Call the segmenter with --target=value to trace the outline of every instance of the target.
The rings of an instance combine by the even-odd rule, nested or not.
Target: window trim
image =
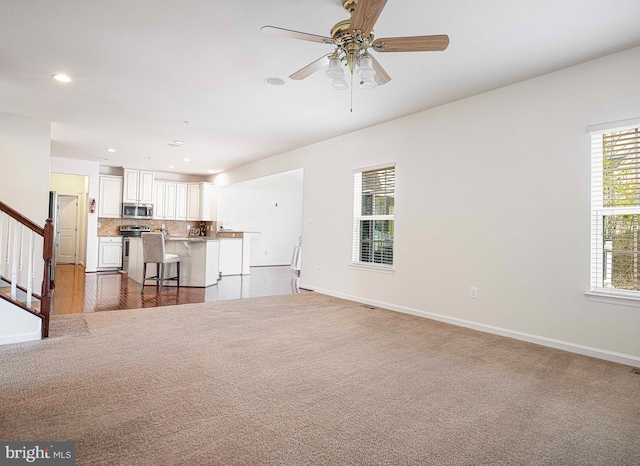
[[[590,276],[589,291],[584,293],[589,301],[611,304],[640,307],[640,291],[611,288],[598,286],[599,276],[598,268],[602,266],[604,246],[600,245],[603,228],[603,222],[599,221],[599,216],[619,214],[619,215],[632,214],[640,215],[640,206],[634,207],[604,207],[602,189],[603,175],[602,171],[603,163],[603,155],[602,136],[607,133],[629,130],[640,127],[640,118],[623,120],[588,126],[586,129],[590,136],[590,144],[591,152],[590,156],[591,168],[590,184],[591,188],[590,217]]]
[[[396,162],[391,162],[378,165],[359,168],[353,170],[352,179],[353,184],[352,189],[353,196],[352,199],[352,210],[353,214],[352,221],[352,254],[350,266],[356,269],[376,272],[391,273],[395,272],[395,247],[396,243],[395,226],[395,214],[391,215],[367,215],[369,216],[356,215],[356,196],[355,175],[359,173],[389,169],[394,169],[394,199],[395,201]],[[357,249],[360,245],[360,241],[358,233],[360,228],[356,226],[364,217],[369,220],[392,220],[394,225],[393,246],[394,256],[392,260],[392,264],[385,264],[359,261],[354,259],[357,255]]]

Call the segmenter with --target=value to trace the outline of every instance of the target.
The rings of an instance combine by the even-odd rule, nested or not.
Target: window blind
[[[395,166],[359,171],[354,172],[354,209],[353,244],[352,262],[358,264],[369,264],[389,267],[393,265],[394,233],[395,181]]]

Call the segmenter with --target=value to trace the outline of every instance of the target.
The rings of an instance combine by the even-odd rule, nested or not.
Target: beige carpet
[[[297,295],[53,317],[50,340],[0,347],[0,440],[77,441],[78,464],[169,465],[246,464],[300,465],[313,464],[401,464],[640,465],[640,377],[624,366],[384,310],[370,310],[358,304],[313,293]]]

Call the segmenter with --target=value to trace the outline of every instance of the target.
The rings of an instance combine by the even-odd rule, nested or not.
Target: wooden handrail
[[[4,212],[21,224],[43,237],[43,254],[44,266],[43,277],[40,300],[41,309],[38,315],[42,320],[42,338],[47,338],[49,335],[49,325],[53,302],[51,288],[50,270],[53,253],[54,231],[52,219],[47,219],[44,227],[40,227],[34,222],[24,216],[0,200],[0,211]],[[17,304],[21,307],[31,312],[33,312],[20,303]]]
[[[0,210],[3,211],[13,218],[17,220],[19,223],[23,224],[38,234],[43,237],[45,236],[44,229],[32,221],[21,214],[17,211],[6,204],[0,200]]]

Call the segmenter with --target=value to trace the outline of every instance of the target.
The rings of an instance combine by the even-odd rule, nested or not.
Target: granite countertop
[[[198,242],[215,241],[219,241],[219,238],[203,236],[187,236],[183,237],[175,236],[165,236],[165,241],[181,241]]]

